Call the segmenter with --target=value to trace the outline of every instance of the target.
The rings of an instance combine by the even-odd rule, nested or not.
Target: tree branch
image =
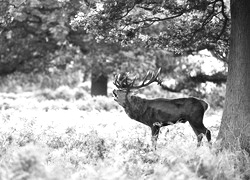
[[[131,8],[127,7],[126,12],[125,14],[120,17],[115,19],[116,20],[120,20],[128,15],[130,11],[131,12],[133,10],[136,4],[134,4]]]
[[[136,24],[138,24],[144,22],[144,23],[147,22],[154,22],[152,23],[156,22],[168,20],[173,19],[182,15],[184,14],[182,13],[178,14],[173,16],[162,18],[157,17],[149,18],[138,21],[134,21],[131,23]]]
[[[187,89],[187,88],[184,83],[180,83],[174,87],[170,87],[166,85],[162,84],[160,84],[161,88],[164,90],[175,93],[180,93],[182,90]]]
[[[195,76],[191,76],[189,77],[191,81],[195,82],[196,83],[200,83],[211,82],[219,85],[226,82],[227,78],[226,75],[221,72],[217,72],[219,73],[216,73],[212,75],[208,75],[201,73],[200,73]]]
[[[220,85],[223,83],[225,83],[227,79],[227,77],[224,73],[220,72],[219,72],[212,75],[208,75],[201,73],[200,73],[195,76],[190,76],[186,78],[186,79],[181,82],[177,82],[179,83],[173,87],[171,85],[171,87],[164,84],[160,84],[163,90],[166,90],[170,92],[178,93],[182,91],[182,90],[189,89],[193,89],[198,85],[201,83],[210,82]]]
[[[224,19],[223,26],[220,33],[219,33],[216,41],[219,40],[223,33],[225,32],[226,28],[226,27],[228,24],[229,19],[225,12],[225,5],[223,0],[220,0],[221,4],[222,7],[221,12],[225,20]]]

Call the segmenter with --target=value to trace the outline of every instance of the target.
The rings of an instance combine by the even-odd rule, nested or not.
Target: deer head
[[[130,91],[134,89],[139,89],[147,86],[154,82],[156,82],[161,85],[161,81],[158,77],[160,73],[161,69],[160,67],[155,74],[155,72],[148,71],[146,75],[144,77],[142,81],[139,85],[135,85],[136,79],[137,79],[136,77],[132,78],[130,78],[128,73],[124,73],[116,75],[115,78],[114,84],[118,89],[113,90],[113,94],[115,98],[115,102],[116,100],[121,106],[125,107],[131,97],[132,96],[134,95],[134,91]]]

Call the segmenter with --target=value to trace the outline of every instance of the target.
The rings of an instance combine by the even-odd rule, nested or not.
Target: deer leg
[[[197,139],[198,143],[197,142],[197,147],[200,147],[202,139],[203,139],[203,134],[201,133],[197,135]]]
[[[208,141],[209,143],[211,140],[211,134],[210,130],[206,129],[206,133],[205,134]]]
[[[201,142],[203,137],[202,133],[199,132],[197,127],[193,125],[190,123],[191,126],[197,137],[197,143],[198,141],[197,146],[198,148],[201,144]]]
[[[153,126],[151,127],[152,137],[151,136],[152,146],[155,151],[156,149],[156,145],[159,133],[160,127],[158,126]]]
[[[205,135],[209,143],[211,140],[211,132],[202,124],[204,123],[202,123],[198,125],[194,125],[190,124],[194,131],[197,137],[198,142],[197,146],[198,148],[201,144],[202,138],[203,138],[203,134]]]
[[[200,134],[204,134],[206,137],[209,143],[210,143],[211,139],[211,133],[202,123],[202,126],[201,126],[197,129],[199,133]]]

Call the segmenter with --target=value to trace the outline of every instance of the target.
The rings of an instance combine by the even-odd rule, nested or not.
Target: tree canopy
[[[217,57],[225,62],[228,51],[228,40],[230,23],[228,12],[224,1],[175,1],[134,1],[130,0],[124,1],[110,0],[106,1],[58,0],[25,0],[21,1],[11,0],[1,0],[0,29],[1,56],[0,61],[0,75],[5,75],[16,71],[29,72],[46,72],[55,67],[64,70],[69,67],[83,70],[86,78],[94,71],[94,76],[109,75],[114,72],[125,71],[136,71],[138,76],[146,71],[161,66],[164,76],[172,76],[178,83],[173,86],[163,86],[167,91],[179,92],[185,89],[192,90],[200,83],[208,81],[220,84],[226,81],[225,72],[209,75],[202,73],[197,66],[179,57],[183,55],[194,54],[203,49],[208,49]],[[190,76],[192,69],[197,69],[197,74]],[[180,63],[185,65],[180,67]]]
[[[149,62],[151,55],[146,53],[138,48],[134,51],[131,47],[123,48],[117,43],[108,43],[102,42],[96,43],[91,34],[85,32],[85,30],[79,29],[76,31],[72,30],[70,23],[82,6],[80,0],[66,1],[68,0],[45,0],[26,0],[20,1],[10,0],[12,1],[2,0],[0,3],[1,11],[0,18],[0,34],[1,32],[0,41],[1,45],[0,50],[1,54],[0,65],[0,75],[11,73],[17,70],[25,72],[38,71],[46,71],[51,67],[65,68],[67,64],[74,63],[80,68],[84,68],[87,72],[95,67],[106,74],[112,74],[112,68],[126,69],[125,65],[123,60],[134,59],[138,65],[138,61],[147,63]],[[140,58],[136,59],[135,57],[140,55]]]
[[[72,45],[79,43],[74,38],[74,34],[69,24],[70,18],[74,16],[79,6],[79,1],[60,1],[54,0],[50,1],[28,0],[19,1],[11,0],[12,1],[2,0],[0,2],[0,6],[2,10],[0,16],[1,20],[0,29],[1,34],[0,39],[1,46],[0,49],[1,57],[0,61],[1,65],[0,70],[0,75],[8,74],[17,70],[24,72],[39,71],[46,71],[51,67],[57,66],[63,68],[68,63],[73,61],[78,62],[82,60],[79,54],[79,50],[86,51],[83,45],[80,48]]]
[[[158,47],[163,48],[176,54],[191,54],[200,50],[207,49],[213,53],[218,59],[225,61],[228,53],[229,42],[230,24],[229,7],[228,2],[224,2],[223,0],[187,0],[183,1],[177,0],[166,1],[162,0],[109,0],[103,1],[99,0],[91,1],[85,0],[80,11],[72,22],[72,26],[76,28],[82,27],[84,29],[95,36],[97,40],[104,40],[108,41],[119,42],[124,45],[129,44],[142,44],[148,47]]]
[[[176,0],[166,1],[160,0],[128,0],[124,1],[120,0],[111,0],[103,1],[99,0],[91,1],[85,0],[79,12],[71,22],[73,29],[84,29],[88,34],[92,34],[97,41],[118,43],[125,47],[130,46],[139,47],[143,47],[150,51],[154,51],[154,55],[158,57],[164,55],[166,51],[174,57],[185,56],[199,52],[204,49],[208,50],[218,59],[226,63],[227,59],[229,45],[230,23],[229,2],[221,0],[188,0],[184,1]],[[226,82],[226,77],[225,72],[217,72],[211,75],[206,75],[184,60],[178,59],[179,63],[185,64],[187,68],[180,68],[177,61],[168,67],[164,61],[168,61],[171,59],[165,57],[161,57],[156,60],[156,66],[161,66],[166,74],[171,75],[179,82],[173,86],[163,86],[163,89],[173,92],[179,92],[185,89],[194,90],[198,84],[209,81],[218,84]],[[195,68],[199,71],[194,75],[190,75],[191,68]]]

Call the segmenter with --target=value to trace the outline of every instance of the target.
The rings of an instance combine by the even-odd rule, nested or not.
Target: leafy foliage
[[[67,1],[66,0],[60,1],[56,0],[50,1],[43,1],[37,0],[35,1],[27,0],[20,2],[14,1],[4,1],[0,3],[1,7],[5,7],[5,15],[11,16],[10,21],[3,19],[4,24],[1,24],[1,37],[0,42],[4,45],[0,47],[1,54],[0,65],[0,74],[4,75],[15,71],[30,72],[36,72],[57,73],[57,69],[61,69],[70,73],[80,69],[84,72],[84,79],[88,79],[88,75],[93,69],[97,74],[103,74],[108,75],[119,69],[132,71],[138,69],[139,65],[149,68],[154,68],[154,61],[152,52],[147,53],[145,49],[138,47],[135,51],[133,47],[122,48],[118,43],[107,43],[103,41],[96,43],[91,34],[87,34],[85,30],[79,30],[75,31],[71,29],[70,22],[81,6],[81,0]]]
[[[223,0],[209,1],[211,0],[195,1],[191,0],[185,1],[179,1],[175,0],[171,1],[155,1],[125,0],[127,1],[116,0],[98,1],[85,1],[80,12],[72,22],[73,27],[77,28],[80,27],[84,28],[87,32],[95,35],[97,40],[100,40],[104,39],[108,41],[119,42],[123,44],[131,43],[136,45],[142,43],[147,46],[164,48],[177,54],[186,52],[187,53],[196,52],[203,49],[208,49],[222,59],[227,56],[229,41],[229,13]]]
[[[54,74],[59,77],[57,81],[49,81],[51,88],[57,88],[64,79],[60,79],[63,70],[67,74],[81,71],[83,75],[83,80],[87,80],[91,72],[93,77],[108,76],[115,72],[117,73],[126,71],[133,72],[140,79],[147,70],[152,70],[162,66],[164,76],[175,78],[179,83],[174,91],[179,92],[184,89],[197,90],[197,84],[207,80],[194,81],[190,75],[195,70],[200,72],[199,66],[193,64],[189,65],[187,61],[178,55],[208,49],[212,52],[222,57],[227,54],[228,32],[229,24],[228,13],[224,1],[218,0],[212,2],[208,1],[188,1],[184,3],[180,1],[144,1],[135,1],[131,0],[125,1],[82,1],[78,0],[70,1],[63,0],[43,1],[39,0],[33,1],[29,0],[17,1],[13,0],[9,1],[3,0],[0,4],[3,11],[0,17],[2,22],[0,26],[1,30],[0,43],[4,45],[0,47],[0,75],[5,75],[17,71],[28,72],[45,72],[46,78],[50,74]],[[173,51],[166,57],[166,50]],[[73,82],[64,83],[71,86]],[[70,29],[72,25],[76,30]],[[82,26],[85,28],[76,28]]]
[[[79,1],[74,1],[70,2],[66,1],[59,1],[55,0],[51,1],[43,1],[35,0],[37,1],[26,0],[21,2],[12,0],[13,1],[1,1],[0,4],[2,8],[6,5],[5,14],[12,18],[8,21],[1,19],[5,23],[0,25],[1,31],[1,37],[0,42],[2,45],[0,49],[1,55],[1,61],[0,59],[1,66],[0,70],[2,75],[8,74],[17,70],[24,72],[39,71],[47,71],[49,67],[54,67],[65,68],[67,64],[74,63],[80,64],[82,60],[82,56],[79,48],[73,46],[70,37],[71,30],[69,24],[70,17],[72,17],[79,6]],[[3,19],[5,16],[1,16]]]

